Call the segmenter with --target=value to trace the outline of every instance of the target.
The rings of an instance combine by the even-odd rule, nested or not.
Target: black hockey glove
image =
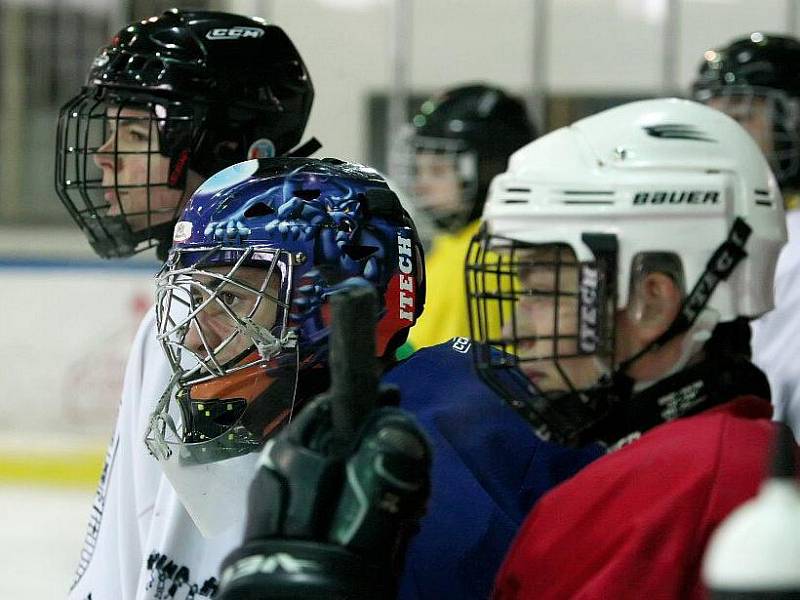
[[[334,303],[331,362],[331,390],[314,400],[281,433],[267,442],[260,457],[258,471],[250,489],[248,519],[243,544],[223,561],[219,600],[284,599],[371,599],[394,598],[408,540],[415,531],[428,497],[431,454],[426,438],[409,414],[388,404],[397,404],[396,389],[378,389],[371,334],[366,355],[363,346],[365,336],[355,330],[363,326],[365,310],[346,291],[348,318],[336,313],[341,307]],[[335,329],[357,335],[342,341]],[[360,321],[356,328],[347,327],[351,318]]]

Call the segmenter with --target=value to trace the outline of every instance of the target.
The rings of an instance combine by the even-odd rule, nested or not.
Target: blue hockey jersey
[[[423,599],[484,599],[489,597],[494,578],[515,534],[533,505],[546,491],[568,478],[604,452],[598,445],[575,450],[544,442],[535,436],[530,426],[478,377],[470,351],[471,345],[467,338],[455,338],[448,342],[420,350],[388,372],[381,381],[400,387],[401,407],[413,413],[433,445],[432,490],[427,513],[421,523],[421,528],[410,544],[398,597],[402,600]]]

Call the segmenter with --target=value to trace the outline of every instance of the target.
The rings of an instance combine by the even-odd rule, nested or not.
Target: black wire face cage
[[[579,394],[606,385],[615,367],[614,358],[616,287],[616,237],[604,234],[584,234],[584,241],[595,253],[595,261],[579,262],[572,248],[565,244],[535,245],[504,237],[490,235],[483,231],[473,238],[466,259],[466,279],[472,340],[480,343],[472,346],[478,370],[484,380],[534,425],[543,421],[541,412],[554,400],[564,396]]]
[[[418,208],[428,213],[441,228],[456,229],[466,224],[472,213],[479,186],[478,155],[465,140],[417,135],[413,128],[408,128],[393,146],[390,167],[391,176],[415,201]],[[437,198],[425,198],[420,190],[423,178],[447,177],[448,171],[453,173],[458,179],[461,197],[457,208],[444,210],[435,206]]]
[[[59,197],[98,255],[105,258],[126,257],[155,246],[161,246],[162,259],[171,239],[173,226],[185,194],[186,180],[197,119],[192,109],[179,103],[128,96],[117,96],[101,88],[85,88],[81,93],[63,106],[59,114],[56,161],[56,187]]]
[[[299,364],[298,349],[294,332],[287,328],[292,263],[289,253],[264,246],[242,248],[217,246],[174,250],[157,279],[156,313],[157,337],[174,371],[171,381],[152,413],[145,441],[154,455],[166,461],[177,448],[182,465],[205,464],[258,450],[266,436],[292,416],[295,406]]]
[[[292,265],[289,253],[266,247],[230,248],[221,247],[174,251],[157,278],[156,311],[158,338],[170,362],[173,372],[183,385],[220,377],[257,365],[265,364],[277,358],[285,347],[295,348],[287,325]],[[186,262],[192,266],[181,267]]]
[[[781,90],[770,88],[742,85],[728,85],[700,90],[697,94],[698,100],[724,112],[745,126],[759,145],[768,161],[778,181],[783,185],[791,181],[797,186],[797,179],[800,174],[800,105],[797,100]],[[760,132],[756,129],[761,124]]]

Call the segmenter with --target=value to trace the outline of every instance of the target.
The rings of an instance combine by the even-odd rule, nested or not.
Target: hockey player
[[[798,201],[797,193],[800,189],[800,126],[797,103],[800,98],[800,74],[795,67],[800,56],[800,41],[792,37],[755,33],[733,41],[725,47],[707,50],[692,88],[692,95],[697,100],[726,113],[748,130],[764,153],[784,193],[784,200],[788,208],[796,208]]]
[[[514,361],[480,358],[487,377],[503,390],[543,437],[569,444],[598,439],[614,450],[545,496],[528,516],[498,576],[496,598],[704,598],[698,571],[709,535],[732,509],[755,494],[763,475],[774,430],[766,378],[749,360],[749,320],[772,309],[772,278],[778,254],[786,238],[781,192],[758,146],[742,127],[719,111],[685,100],[664,99],[631,103],[585,119],[538,140],[512,156],[509,171],[495,180],[484,213],[485,228],[474,243],[468,264],[471,304],[478,325],[492,305],[507,318],[503,331],[482,330],[480,338],[500,344],[516,356]],[[510,387],[497,378],[516,363],[525,376]],[[501,295],[490,293],[496,278],[508,278],[513,292]],[[493,252],[499,260],[485,260]]]
[[[395,194],[375,170],[330,159],[277,158],[247,161],[223,170],[204,183],[192,197],[176,226],[172,252],[158,280],[156,312],[159,339],[173,368],[173,379],[151,417],[144,439],[209,545],[220,545],[219,535],[232,527],[240,535],[245,513],[247,491],[261,447],[315,395],[328,388],[328,332],[331,325],[328,298],[359,276],[376,288],[381,302],[375,337],[375,352],[382,370],[392,365],[394,353],[424,307],[424,259],[414,226]]]
[[[796,435],[800,435],[800,390],[792,351],[800,332],[800,322],[796,317],[800,301],[793,283],[800,275],[800,248],[794,240],[800,234],[800,143],[800,41],[792,37],[772,35],[755,32],[724,47],[707,51],[693,86],[693,95],[697,99],[732,116],[752,134],[766,156],[781,187],[787,212],[786,217],[790,240],[780,256],[775,279],[775,310],[752,323],[753,337],[753,360],[767,375],[770,381],[776,413],[792,425]]]
[[[58,194],[100,257],[123,257],[155,246],[163,256],[170,245],[175,221],[183,203],[198,184],[219,169],[249,157],[290,153],[304,131],[314,94],[309,75],[294,45],[279,27],[230,13],[174,10],[124,27],[95,58],[85,86],[60,112],[56,162]],[[118,419],[97,493],[70,598],[211,598],[217,587],[216,569],[228,548],[206,544],[142,441],[150,414],[172,375],[156,339],[155,318],[152,309],[140,325],[127,366]]]
[[[535,128],[529,120],[522,102],[496,86],[474,84],[452,88],[425,101],[412,120],[403,148],[403,177],[418,209],[428,214],[440,229],[426,258],[428,278],[429,299],[425,314],[410,334],[411,346],[418,348],[443,342],[455,336],[468,337],[469,332],[462,267],[469,241],[477,231],[479,218],[491,179],[504,170],[511,153],[536,137]]]

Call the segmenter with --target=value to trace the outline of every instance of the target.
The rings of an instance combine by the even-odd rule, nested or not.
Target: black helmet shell
[[[765,148],[765,153],[787,200],[800,188],[800,41],[792,37],[754,32],[748,36],[734,40],[726,47],[707,50],[692,89],[693,98],[705,103],[715,98],[742,97],[746,107],[753,97],[766,100],[772,124],[771,139],[772,149]]]
[[[529,119],[523,102],[495,86],[481,83],[476,83],[452,88],[425,101],[412,119],[413,137],[412,143],[418,147],[424,147],[426,139],[452,140],[458,142],[465,152],[473,153],[477,162],[477,180],[464,199],[464,205],[459,214],[446,219],[433,216],[440,226],[451,229],[476,219],[480,216],[489,185],[493,177],[505,170],[509,156],[515,151],[537,137],[537,132]]]
[[[800,96],[800,41],[792,37],[760,33],[756,32],[746,37],[735,40],[723,48],[708,50],[699,68],[698,77],[693,86],[693,90],[696,94],[702,90],[724,86],[737,85],[768,88],[782,90],[792,96]]]
[[[131,24],[116,34],[109,45],[100,50],[89,73],[87,85],[123,93],[141,93],[215,107],[206,126],[229,127],[231,121],[256,122],[267,120],[273,122],[271,130],[261,132],[274,143],[278,154],[285,153],[300,142],[315,94],[308,72],[295,46],[281,28],[249,17],[214,11],[183,11],[174,9],[155,17]]]

